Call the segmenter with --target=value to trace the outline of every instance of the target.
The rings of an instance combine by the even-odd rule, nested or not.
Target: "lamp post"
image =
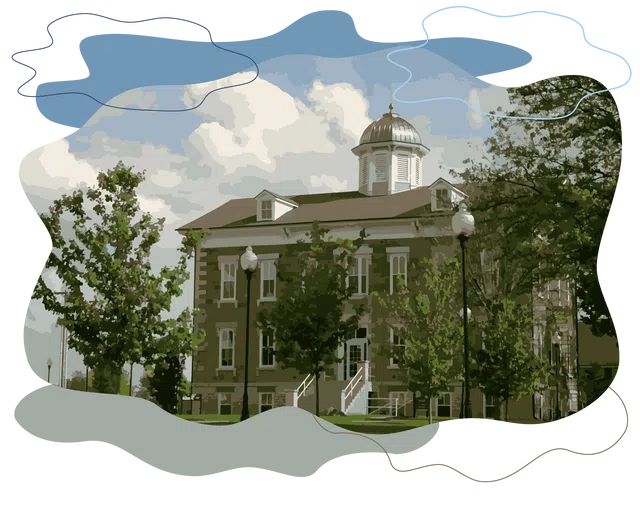
[[[50,383],[50,378],[52,363],[53,363],[51,358],[48,358],[47,363],[47,369],[48,373],[47,374],[47,382]]]
[[[554,341],[553,340],[555,355],[555,381],[556,393],[555,416],[556,420],[560,418],[560,409],[559,386],[560,386],[559,379],[560,352],[560,346],[562,339],[560,334],[558,333]]]
[[[250,320],[250,305],[251,301],[250,292],[250,285],[253,274],[257,267],[258,258],[252,250],[251,246],[248,246],[240,259],[241,266],[245,273],[247,280],[247,295],[246,318],[246,332],[245,355],[244,387],[242,407],[242,411],[240,421],[243,421],[249,418],[248,395],[248,376],[249,354],[249,342]]]
[[[473,233],[475,229],[474,217],[468,211],[465,203],[461,203],[458,210],[452,218],[452,228],[460,243],[462,256],[463,306],[464,348],[464,402],[463,409],[465,418],[471,417],[470,388],[469,365],[468,317],[466,271],[465,243]]]

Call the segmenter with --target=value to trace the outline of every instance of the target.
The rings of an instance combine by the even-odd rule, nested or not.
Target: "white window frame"
[[[224,370],[235,369],[235,357],[236,335],[236,328],[231,328],[226,327],[219,329],[219,350],[218,369]],[[228,332],[232,333],[231,346],[230,348],[232,352],[232,362],[231,366],[225,365],[223,367],[222,362],[223,340],[225,333],[230,333]],[[228,351],[229,347],[228,347],[223,348]],[[228,342],[228,338],[226,341]]]
[[[230,411],[229,415],[233,414],[233,396],[231,392],[220,392],[216,394],[218,395],[218,415],[223,415],[221,411],[222,404],[221,402],[220,395],[224,395],[229,397],[229,403]]]
[[[349,282],[351,277],[357,276],[357,285],[356,289],[352,295],[355,296],[364,296],[368,295],[369,281],[369,261],[370,259],[368,255],[359,255],[357,254],[353,256],[352,264],[353,262],[355,264],[356,274],[351,274],[352,266],[349,266],[349,274],[347,277],[347,286],[351,286]],[[364,291],[362,288],[362,278],[365,277],[365,282]]]
[[[276,300],[277,278],[277,273],[276,258],[266,258],[260,260],[260,301],[272,301]],[[269,297],[265,296],[264,286],[265,280],[265,269],[271,267],[273,270],[273,279],[268,279],[269,281],[273,280],[274,285],[273,288],[273,296]]]
[[[409,258],[409,254],[408,250],[399,251],[395,251],[391,252],[388,248],[389,256],[389,260],[390,268],[389,266],[390,284],[390,294],[394,294],[394,286],[395,276],[400,276],[401,274],[404,278],[405,285],[408,285],[407,281]],[[401,261],[402,256],[404,259],[404,272],[395,274],[393,272],[394,265],[394,261]],[[398,264],[398,270],[400,267],[399,262]]]
[[[435,402],[435,408],[436,416],[441,417],[449,417],[449,418],[453,417],[453,393],[449,391],[450,392],[444,392],[437,396]],[[449,405],[448,403],[449,411],[449,416],[440,416],[439,413],[440,399],[442,395],[448,395],[449,399]],[[443,407],[448,405],[446,404],[442,404]]]
[[[273,353],[273,364],[264,364],[263,357],[264,342],[263,336],[266,332],[262,330],[259,330],[259,368],[275,368],[276,364],[275,353]],[[275,349],[275,337],[271,334],[272,339],[270,344],[272,348],[272,353]]]
[[[220,302],[232,302],[236,300],[237,292],[237,280],[238,262],[237,260],[229,261],[222,260],[220,263],[221,274],[220,287]],[[226,282],[233,282],[233,297],[225,297],[224,294],[225,286],[224,286]],[[225,280],[225,269],[233,264],[232,280]]]
[[[497,401],[495,397],[492,397],[487,395],[483,393],[483,417],[487,419],[487,407],[489,404],[487,403],[487,399],[490,398],[492,399],[494,403],[490,405],[495,408],[497,407]],[[493,418],[493,415],[489,417]]]
[[[259,413],[265,412],[267,411],[262,411],[262,406],[265,405],[270,405],[272,410],[273,409],[275,408],[275,393],[271,392],[259,392]],[[264,404],[263,401],[263,396],[265,396],[266,395],[270,395],[271,399],[270,397],[271,403],[269,404]]]
[[[260,220],[274,220],[274,213],[275,201],[270,198],[268,199],[260,199]],[[265,213],[265,205],[269,205],[268,209],[270,212],[270,216],[265,216],[264,211]]]
[[[402,343],[395,343],[395,338],[396,330],[401,330],[397,327],[389,327],[389,346],[391,347],[391,351],[395,352],[395,346],[403,347],[406,355],[406,341],[401,339],[400,335],[398,335],[398,339]],[[394,357],[392,354],[389,359],[389,368],[395,369],[399,368],[399,364],[394,361]]]

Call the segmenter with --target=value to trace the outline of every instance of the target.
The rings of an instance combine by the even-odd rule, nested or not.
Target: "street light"
[[[555,364],[555,381],[556,393],[555,416],[556,420],[560,418],[560,414],[559,383],[559,375],[560,353],[560,345],[562,341],[562,337],[559,332],[552,341],[554,346],[555,358],[554,356]]]
[[[468,316],[466,275],[465,250],[465,243],[473,233],[475,229],[474,216],[468,211],[465,203],[461,203],[458,210],[452,218],[452,228],[460,243],[462,255],[463,306],[464,346],[464,366],[465,370],[464,397],[464,417],[471,418],[470,389],[469,366],[469,353],[468,330],[467,322]]]
[[[244,387],[242,409],[240,421],[243,421],[249,418],[248,395],[248,381],[249,349],[250,314],[250,304],[251,300],[250,293],[250,285],[253,274],[257,267],[258,259],[249,245],[240,259],[240,263],[242,268],[245,272],[247,280],[247,295],[246,318],[246,335],[245,358]]]
[[[53,363],[51,358],[48,358],[47,363],[47,367],[48,371],[47,376],[47,382],[50,383],[50,378],[51,368]]]

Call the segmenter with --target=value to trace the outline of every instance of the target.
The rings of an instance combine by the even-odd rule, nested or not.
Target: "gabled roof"
[[[254,197],[254,199],[258,199],[259,197],[265,193],[269,194],[275,198],[293,206],[300,206],[295,201],[288,197],[280,195],[266,189],[262,191]]]
[[[411,190],[388,195],[369,196],[356,191],[337,193],[295,195],[284,198],[299,205],[274,221],[257,221],[256,216],[255,198],[237,199],[231,200],[212,211],[177,229],[179,230],[196,229],[229,228],[244,226],[263,226],[311,223],[315,221],[322,222],[400,218],[414,218],[431,211],[431,193],[429,187],[419,187]]]
[[[458,186],[452,184],[445,179],[441,177],[436,180],[430,185],[429,184],[429,188],[431,188],[441,183],[445,184],[449,187],[458,192],[468,198],[468,194],[466,193]]]

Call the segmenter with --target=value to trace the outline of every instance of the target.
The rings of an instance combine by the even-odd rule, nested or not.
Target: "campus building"
[[[391,293],[397,276],[406,278],[411,271],[411,263],[425,258],[442,258],[454,255],[460,248],[452,228],[453,207],[468,198],[464,190],[441,178],[433,179],[432,170],[423,168],[423,159],[428,151],[414,127],[391,110],[366,128],[354,153],[353,172],[358,172],[358,191],[287,196],[265,189],[253,198],[233,199],[179,229],[207,230],[196,251],[195,264],[194,306],[201,311],[195,327],[206,331],[206,340],[193,355],[193,394],[200,395],[202,413],[240,414],[245,372],[248,372],[250,413],[254,414],[279,406],[296,406],[313,411],[315,406],[314,385],[309,376],[280,368],[273,352],[275,340],[256,326],[256,313],[279,299],[281,292],[276,273],[277,263],[289,268],[296,263],[297,242],[305,236],[315,220],[330,230],[330,236],[356,239],[364,228],[368,234],[365,244],[359,248],[350,271],[356,290],[351,302],[366,302],[368,311],[352,339],[343,342],[338,355],[343,359],[323,375],[320,386],[320,411],[334,409],[349,414],[362,414],[387,407],[400,415],[424,414],[428,404],[436,416],[458,417],[461,401],[461,383],[452,382],[449,392],[427,404],[421,403],[406,390],[402,370],[386,348],[402,346],[403,342],[388,321],[387,314],[372,297],[372,292]],[[509,406],[512,420],[532,421],[548,419],[556,394],[547,390]],[[249,363],[245,369],[247,279],[240,266],[240,257],[249,245],[260,259],[252,281]],[[495,404],[478,390],[471,390],[472,410],[475,417],[492,417]],[[572,324],[570,318],[563,331],[567,357],[572,358]],[[536,350],[545,354],[551,344],[536,332]],[[563,390],[564,413],[575,407],[568,392]],[[566,308],[572,302],[563,280],[557,293],[566,293]]]

